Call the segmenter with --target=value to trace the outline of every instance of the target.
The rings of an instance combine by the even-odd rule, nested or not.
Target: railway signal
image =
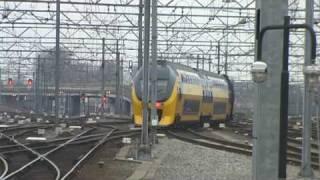
[[[85,94],[83,92],[80,97],[80,99],[84,101],[85,99]]]
[[[133,63],[130,59],[129,64],[129,73],[132,74],[133,70]]]
[[[107,102],[107,96],[105,95],[103,96],[102,97],[102,104],[106,104]]]
[[[11,87],[13,86],[13,82],[12,78],[8,78],[8,86]]]
[[[80,101],[81,100],[83,104],[85,104],[87,100],[86,97],[85,93],[81,93],[80,97]]]
[[[27,81],[27,85],[29,88],[32,87],[33,81],[32,79],[28,79]]]

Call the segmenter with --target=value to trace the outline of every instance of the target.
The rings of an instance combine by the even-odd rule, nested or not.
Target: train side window
[[[213,99],[212,92],[207,90],[203,90],[203,102],[209,103],[213,101]]]
[[[185,77],[182,73],[181,77],[181,81],[184,83],[185,81]]]
[[[186,100],[184,101],[183,112],[185,114],[197,114],[199,112],[199,108],[200,102],[196,100]]]

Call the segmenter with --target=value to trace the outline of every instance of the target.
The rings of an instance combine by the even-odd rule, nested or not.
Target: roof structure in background
[[[212,66],[210,70],[217,71],[217,47],[220,43],[220,51],[221,71],[224,72],[226,66],[228,75],[236,81],[245,81],[250,80],[250,66],[254,59],[255,0],[160,0],[158,4],[158,59],[171,61],[196,67],[197,58],[200,59],[200,68],[202,68],[202,59],[205,64],[204,69],[209,70],[209,60]],[[106,61],[115,61],[115,49],[116,39],[120,40],[120,48],[121,58],[124,62],[124,70],[128,72],[129,62],[137,63],[138,25],[139,0],[61,0],[61,48],[73,53],[70,61],[100,66],[102,57],[102,38],[106,37]],[[27,79],[33,75],[37,54],[55,49],[55,0],[49,0],[0,0],[0,66],[3,80],[9,77],[17,77],[18,72]],[[291,39],[290,62],[291,81],[302,81],[303,47],[304,40],[302,31],[292,33]],[[289,0],[292,23],[304,23],[305,5],[303,0]],[[315,0],[315,22],[320,21],[320,2]],[[319,32],[318,24],[316,23],[314,28]]]

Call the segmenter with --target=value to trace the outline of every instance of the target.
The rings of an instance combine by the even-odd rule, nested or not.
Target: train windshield
[[[167,95],[168,91],[168,85],[169,81],[166,79],[158,79],[157,82],[157,94],[158,100],[162,99]],[[140,80],[140,87],[143,92],[143,80]],[[151,85],[152,84],[148,85],[151,86]]]
[[[167,99],[171,94],[171,92],[173,88],[175,78],[172,74],[168,67],[164,66],[158,66],[157,71],[158,78],[157,81],[157,100],[159,101],[163,101]],[[143,85],[142,75],[142,71],[141,70],[136,78],[135,83],[136,93],[139,99],[143,98],[142,97]],[[151,92],[151,90],[149,87],[149,91]],[[149,86],[150,88],[150,83]]]
[[[157,95],[159,96],[163,96],[167,93],[168,87],[168,80],[166,80],[158,79],[157,82]]]

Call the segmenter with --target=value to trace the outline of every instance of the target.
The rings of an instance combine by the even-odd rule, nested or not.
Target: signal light
[[[12,86],[13,85],[13,81],[12,78],[8,78],[8,86]]]
[[[107,102],[107,96],[105,94],[102,98],[102,103],[106,104]]]
[[[83,102],[84,103],[86,96],[83,92],[80,96],[80,98]]]
[[[156,102],[155,105],[156,109],[160,109],[162,105],[162,103],[160,102]]]
[[[28,79],[27,82],[27,84],[30,88],[32,86],[33,80],[32,79]]]

